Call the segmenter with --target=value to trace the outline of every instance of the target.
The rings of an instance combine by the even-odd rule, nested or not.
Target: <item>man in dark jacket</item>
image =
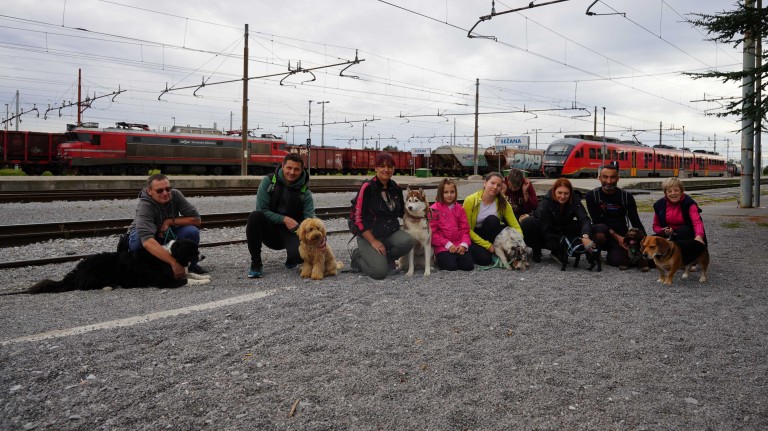
[[[624,238],[630,226],[639,229],[644,237],[646,233],[638,214],[636,202],[631,194],[617,187],[619,179],[619,166],[613,162],[601,167],[599,175],[600,187],[594,189],[587,193],[586,198],[587,209],[593,224],[592,231],[595,241],[601,249],[607,251],[606,260],[608,265],[615,266],[621,265],[626,255],[626,245],[624,245]]]
[[[309,175],[304,169],[303,160],[299,154],[290,153],[285,156],[282,166],[274,173],[264,177],[257,192],[256,210],[251,213],[247,221],[246,232],[248,248],[251,258],[251,263],[248,274],[248,278],[261,278],[263,274],[263,265],[261,257],[262,243],[274,250],[286,249],[287,255],[285,267],[291,270],[303,262],[299,254],[299,241],[296,231],[303,219],[316,217],[312,192],[308,189]]]
[[[200,235],[201,217],[197,210],[184,196],[180,191],[172,188],[169,180],[164,174],[154,174],[148,178],[146,188],[141,191],[135,217],[128,231],[128,249],[133,252],[143,248],[157,258],[172,266],[175,277],[180,278],[185,276],[185,270],[162,244],[172,239],[190,239],[196,243],[200,242]],[[199,274],[208,273],[195,261],[189,266],[189,271]]]

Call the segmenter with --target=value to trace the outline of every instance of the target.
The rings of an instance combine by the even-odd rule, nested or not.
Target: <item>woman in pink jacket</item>
[[[470,271],[475,267],[471,256],[467,251],[471,242],[469,231],[469,226],[464,208],[456,202],[457,198],[457,187],[455,182],[446,178],[439,183],[437,191],[436,201],[431,207],[432,213],[430,223],[430,227],[432,234],[431,240],[435,256],[440,269],[451,271],[457,270]]]

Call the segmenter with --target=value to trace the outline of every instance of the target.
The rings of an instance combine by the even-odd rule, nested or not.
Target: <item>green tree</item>
[[[383,146],[383,151],[388,151],[386,152],[393,151],[398,151],[398,149],[396,146],[392,145],[388,145],[384,147]]]
[[[762,40],[768,33],[768,11],[754,7],[754,2],[750,1],[749,8],[746,1],[740,1],[735,4],[736,9],[719,13],[714,15],[695,13],[689,14],[697,18],[689,20],[693,25],[705,29],[708,35],[707,40],[732,45],[736,47],[744,44],[746,35]],[[750,68],[733,72],[711,71],[700,73],[689,72],[683,73],[695,79],[712,78],[720,80],[724,83],[732,82],[741,83],[745,77],[752,77],[754,83],[759,75],[762,80],[760,86],[763,96],[762,100],[757,100],[757,93],[753,92],[728,102],[721,110],[706,114],[720,117],[735,116],[739,117],[744,116],[756,121],[765,117],[768,110],[768,93],[764,90],[768,82],[768,65],[764,62],[759,68]],[[766,131],[766,124],[762,121],[762,129]],[[762,50],[764,59],[767,52]]]

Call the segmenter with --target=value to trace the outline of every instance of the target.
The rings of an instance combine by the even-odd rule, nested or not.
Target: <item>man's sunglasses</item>
[[[164,187],[166,188],[161,188],[155,189],[153,190],[157,193],[156,194],[170,193],[172,191],[172,187]]]

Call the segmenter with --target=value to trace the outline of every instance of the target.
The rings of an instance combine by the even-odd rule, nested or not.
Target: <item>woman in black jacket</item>
[[[570,181],[564,178],[556,180],[549,192],[541,199],[537,208],[530,217],[526,218],[520,223],[526,244],[533,249],[533,259],[536,263],[541,261],[542,247],[555,252],[551,255],[557,260],[560,237],[565,236],[569,238],[581,237],[584,248],[591,248],[594,242],[590,239],[591,221],[581,201],[582,197],[581,193],[574,190]]]
[[[384,152],[377,155],[375,163],[376,176],[363,184],[354,202],[354,210],[350,226],[357,235],[358,247],[351,252],[351,264],[353,271],[361,271],[375,279],[384,279],[388,274],[396,272],[395,260],[409,252],[413,246],[413,238],[401,229],[399,220],[404,214],[403,192],[392,178],[394,171],[394,159],[391,154]]]

